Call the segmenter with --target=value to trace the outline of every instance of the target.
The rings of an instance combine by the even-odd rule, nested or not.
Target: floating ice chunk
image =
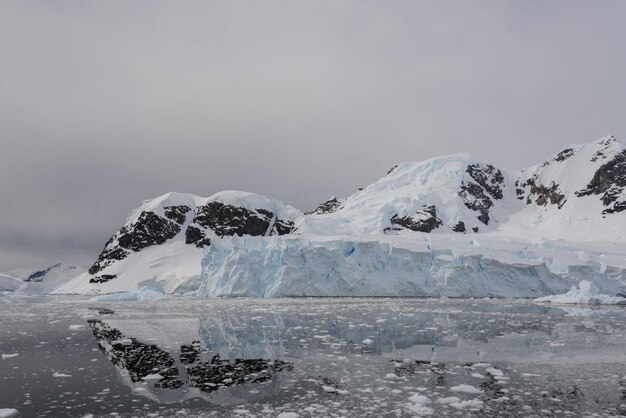
[[[157,381],[163,379],[163,376],[157,373],[155,374],[150,374],[142,378],[144,379],[141,380],[148,381]]]
[[[278,413],[277,418],[298,418],[301,416],[297,413],[293,412],[283,412],[279,414]]]
[[[436,402],[442,404],[450,404],[462,401],[457,397],[452,396],[454,397],[446,397],[437,399]]]
[[[127,338],[123,339],[117,340],[111,342],[112,345],[117,345],[128,346],[132,345],[133,341],[131,339]]]
[[[0,408],[0,418],[9,418],[14,416],[17,415],[18,411],[17,409],[11,408]]]
[[[12,353],[10,354],[2,354],[1,357],[3,360],[15,357],[19,355],[19,353]]]
[[[410,396],[409,401],[410,401],[417,404],[424,404],[431,403],[431,399],[426,396],[417,394]]]
[[[479,394],[483,393],[483,391],[473,386],[465,384],[461,384],[461,385],[450,387],[449,391],[455,392],[459,392],[473,394]]]
[[[504,376],[504,373],[500,370],[496,368],[492,367],[490,367],[486,369],[486,372],[494,376],[495,377]]]
[[[419,394],[415,394],[409,398],[409,401],[412,402],[408,407],[409,410],[419,416],[429,416],[433,414],[433,409],[424,405],[431,403],[430,398]]]
[[[102,295],[91,298],[92,301],[142,301],[159,300],[166,299],[169,297],[158,290],[148,287],[144,286],[135,291]]]
[[[565,294],[546,296],[535,299],[536,302],[544,302],[566,304],[593,304],[626,305],[626,298],[615,296],[611,296],[599,293],[599,289],[592,283],[586,280],[582,280],[578,286],[574,286]]]
[[[79,324],[73,324],[69,326],[69,330],[72,331],[79,331],[85,329],[85,325]]]
[[[63,378],[72,377],[72,375],[56,372],[54,372],[53,375],[53,377],[58,378]]]
[[[470,399],[472,400],[468,400],[457,402],[453,402],[449,404],[451,406],[457,409],[463,409],[467,408],[474,409],[479,408],[483,406],[483,401],[482,401],[478,399]]]
[[[365,345],[371,345],[375,342],[374,341],[368,338],[366,339],[365,339],[361,342]]]

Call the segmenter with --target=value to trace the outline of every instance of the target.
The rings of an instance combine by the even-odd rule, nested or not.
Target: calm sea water
[[[97,416],[220,416],[260,417],[379,416],[615,416],[626,414],[626,309],[618,307],[562,307],[541,305],[526,301],[474,300],[380,299],[182,300],[105,303],[76,298],[24,298],[0,297],[0,408],[16,408],[22,417]]]

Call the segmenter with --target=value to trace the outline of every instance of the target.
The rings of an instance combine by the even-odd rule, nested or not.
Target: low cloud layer
[[[588,142],[610,132],[625,141],[626,55],[624,51],[626,1],[512,1],[436,2],[400,1],[134,2],[8,1],[0,2],[0,271],[61,260],[88,265],[133,207],[145,199],[170,191],[190,192],[206,196],[225,189],[253,190],[305,210],[331,195],[344,196],[384,174],[397,161],[419,160],[447,153],[467,152],[502,166],[515,168],[538,163],[567,143]]]

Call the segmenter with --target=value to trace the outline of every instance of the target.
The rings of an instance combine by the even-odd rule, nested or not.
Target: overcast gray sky
[[[588,142],[608,133],[626,139],[626,1],[346,1],[91,1],[0,1],[0,271],[61,260],[89,266],[108,238],[122,225],[128,212],[143,200],[172,190],[207,196],[225,188],[259,192],[305,210],[332,195],[344,196],[384,174],[394,163],[465,151],[504,167],[517,168],[540,162],[567,143]]]

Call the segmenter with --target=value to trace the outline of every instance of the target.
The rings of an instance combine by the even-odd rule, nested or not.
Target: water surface
[[[0,408],[16,408],[22,416],[205,416],[241,416],[272,417],[294,413],[302,416],[614,416],[626,413],[626,309],[618,307],[558,307],[511,300],[350,299],[295,299],[171,300],[148,302],[95,302],[78,298],[7,298],[0,298]]]

